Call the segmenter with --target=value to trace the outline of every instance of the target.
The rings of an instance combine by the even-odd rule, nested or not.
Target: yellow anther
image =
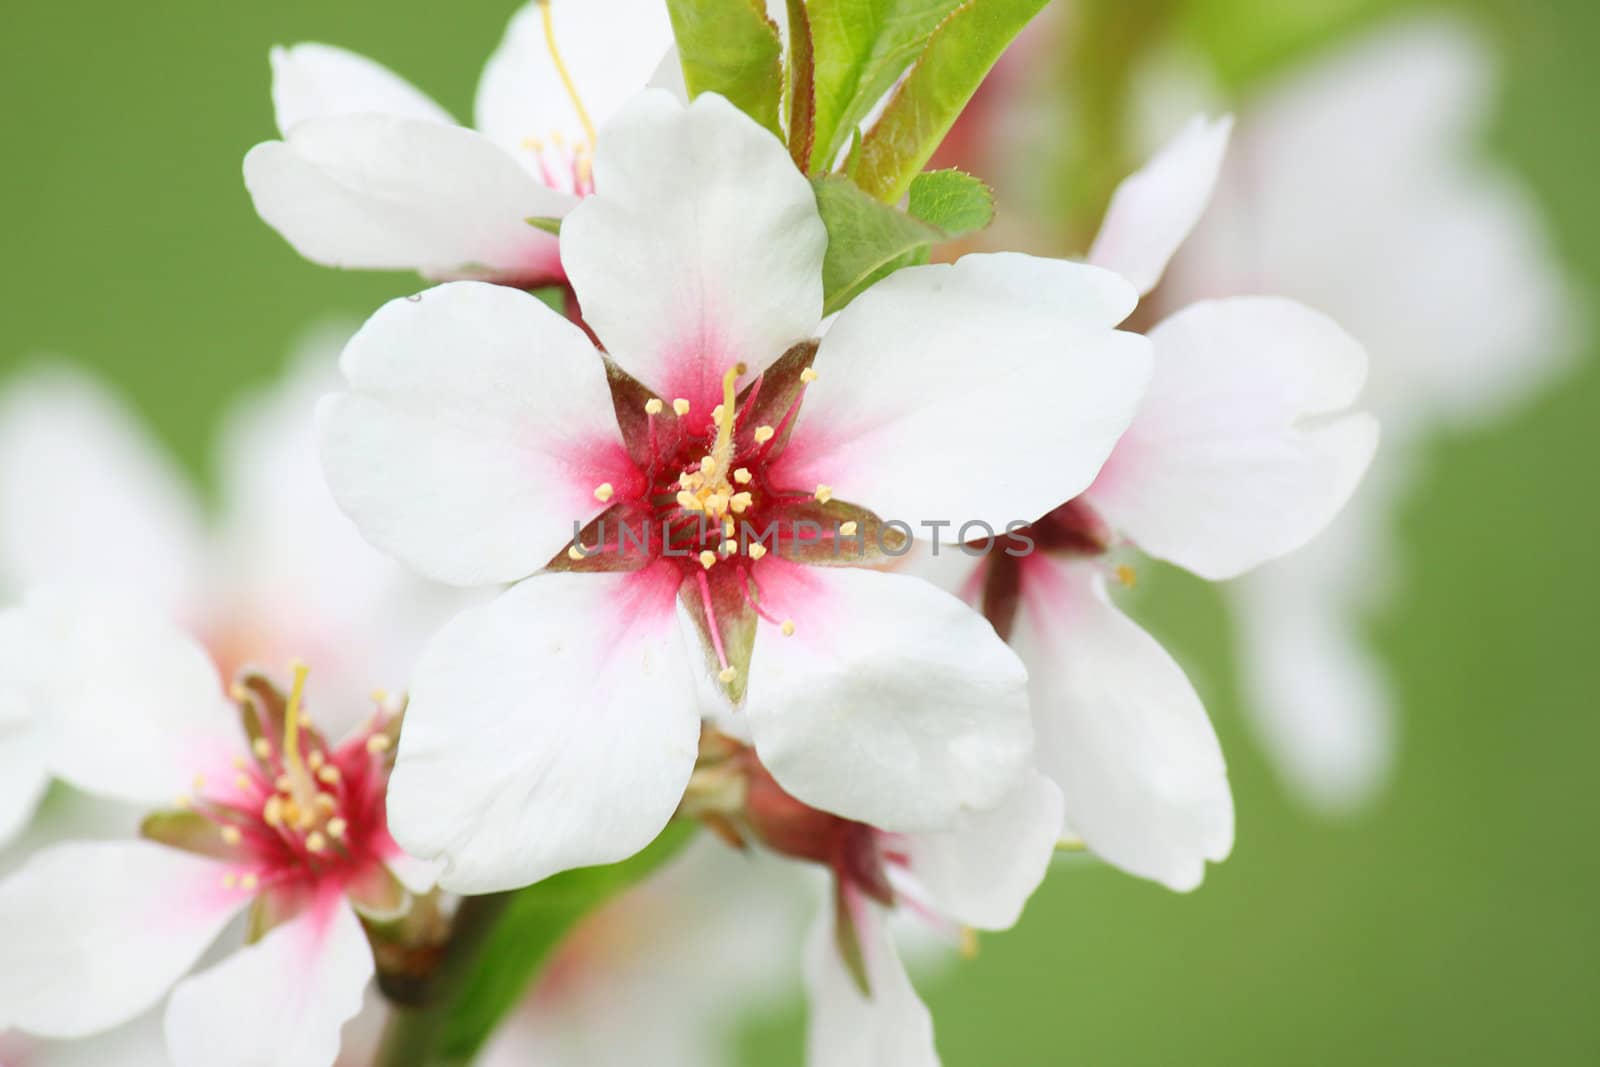
[[[242,839],[242,833],[237,827],[231,826],[225,826],[220,829],[220,834],[224,842],[229,845],[236,845],[240,843]]]
[[[264,738],[257,738],[253,740],[251,747],[253,753],[258,759],[265,760],[270,759],[272,752],[271,744]]]
[[[240,887],[246,891],[253,891],[257,889],[259,885],[259,879],[257,875],[253,873],[246,873],[240,881]]]
[[[287,774],[282,774],[275,779],[274,786],[277,791],[281,793],[287,793],[291,791],[293,784],[291,777]]]
[[[232,872],[227,872],[222,877],[222,885],[224,889],[232,890],[236,888],[238,883],[237,876]]]
[[[321,831],[315,831],[308,835],[306,839],[306,846],[308,850],[314,853],[319,853],[325,851],[328,843],[327,838]]]
[[[722,545],[722,550],[725,555],[731,555],[737,553],[739,549],[739,542],[735,539],[730,538],[724,541]]]
[[[723,492],[710,493],[705,499],[704,506],[706,511],[714,516],[721,516],[727,512],[730,501],[730,496]]]
[[[828,503],[832,498],[833,492],[830,486],[823,484],[818,484],[815,490],[814,495],[816,500],[821,503]]]
[[[814,368],[808,366],[800,373],[799,378],[802,383],[809,384],[813,382],[817,379],[818,375]]]
[[[664,404],[662,400],[658,398],[651,398],[645,404],[645,410],[648,415],[656,415],[661,414],[664,408]]]
[[[796,627],[792,619],[786,619],[781,623],[780,630],[784,636],[791,636],[795,633]]]
[[[551,0],[539,0],[544,34],[553,65],[585,133],[589,145],[593,146],[597,140],[595,128],[583,104],[556,43]],[[551,138],[559,144],[562,139],[558,133]]]
[[[307,756],[307,763],[310,768],[315,771],[321,768],[325,761],[324,753],[320,750],[314,750]]]
[[[725,409],[725,404],[718,404],[713,408],[712,417],[714,423],[721,423]]]
[[[690,404],[688,400],[680,397],[674,400],[672,404],[673,410],[676,415],[680,417],[687,415],[690,409]]]
[[[175,806],[182,810],[186,810],[192,807],[193,800],[186,794],[180,794],[175,801]]]
[[[732,518],[728,517],[724,517],[723,524],[723,534],[725,538],[732,538],[735,532],[736,526]]]
[[[962,958],[968,960],[975,959],[979,951],[979,942],[977,933],[972,927],[964,926],[961,929],[959,951]]]
[[[234,782],[236,789],[243,791],[249,790],[252,784],[250,778],[245,775],[241,774],[235,777]]]
[[[842,536],[851,537],[857,533],[858,528],[858,524],[855,520],[850,520],[840,524],[839,531]]]
[[[265,803],[262,810],[262,819],[270,827],[276,828],[283,822],[283,801],[280,796],[272,795]]]
[[[236,682],[231,685],[229,689],[229,696],[236,702],[243,703],[249,701],[249,691],[241,684]]]
[[[522,139],[520,145],[523,149],[536,152],[543,150],[543,142],[540,138],[532,136],[527,136]]]
[[[712,550],[703,550],[699,555],[699,561],[704,568],[709,570],[717,561],[717,556]]]
[[[366,743],[366,747],[369,753],[376,754],[385,752],[390,748],[391,744],[389,737],[384,734],[376,734],[368,738]]]
[[[370,698],[376,705],[385,706],[389,703],[389,695],[388,691],[382,688],[378,688],[371,691]]]
[[[758,541],[751,544],[747,550],[748,554],[752,560],[759,560],[765,556],[768,550],[763,543]]]
[[[718,673],[718,680],[724,684],[732,683],[737,677],[737,671],[735,667],[730,666],[724,668]]]
[[[574,545],[568,548],[567,554],[568,558],[575,561],[580,561],[586,558],[585,554],[578,546]]]
[[[232,759],[231,763],[235,769],[242,770],[248,765],[248,761],[242,756],[235,755]]]
[[[321,768],[317,774],[317,776],[322,782],[330,784],[338,782],[341,776],[338,767],[330,764]]]
[[[703,507],[702,501],[696,494],[684,488],[679,492],[676,499],[679,506],[685,510],[694,511],[700,511]]]
[[[1132,566],[1123,564],[1116,567],[1115,572],[1117,578],[1120,583],[1126,587],[1131,588],[1135,586],[1137,578],[1136,572]]]
[[[733,478],[735,482],[742,485],[749,484],[753,477],[750,471],[746,468],[741,467],[733,470]]]
[[[756,444],[763,444],[772,439],[775,435],[775,430],[769,424],[756,427],[753,437]]]
[[[597,500],[601,502],[606,502],[610,500],[614,494],[614,489],[611,483],[607,482],[597,487],[594,491],[594,495]]]
[[[711,455],[705,455],[701,460],[699,465],[702,477],[706,477],[711,475],[715,472],[716,466],[716,459]]]
[[[753,496],[749,491],[735,493],[729,500],[729,505],[735,513],[742,513],[748,509],[753,503]]]
[[[343,839],[348,829],[348,824],[345,819],[337,817],[329,820],[326,827],[327,834],[335,840]]]
[[[338,803],[331,795],[319,792],[315,802],[315,808],[325,813],[331,813],[338,809]]]
[[[197,794],[204,789],[206,782],[204,775],[196,774],[192,781],[192,788]]]

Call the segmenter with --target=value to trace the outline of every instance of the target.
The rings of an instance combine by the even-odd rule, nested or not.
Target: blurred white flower
[[[397,723],[393,710],[379,706],[347,740],[332,745],[309,719],[302,668],[288,697],[257,677],[241,681],[231,708],[205,649],[138,607],[48,592],[30,597],[6,633],[8,662],[26,657],[30,698],[51,729],[50,770],[83,791],[158,810],[144,821],[141,840],[70,842],[44,848],[0,884],[0,912],[7,924],[0,945],[0,1025],[55,1039],[90,1036],[134,1019],[172,992],[164,1014],[168,1050],[177,1067],[256,1062],[265,1048],[282,1067],[322,1067],[334,1061],[342,1024],[356,1012],[375,965],[357,912],[384,920],[405,913],[412,892],[429,889],[432,871],[401,853],[386,830],[384,797]],[[251,944],[205,971],[184,977],[225,927],[248,909]]]
[[[244,179],[261,217],[308,259],[333,267],[416,270],[433,279],[477,278],[532,288],[565,280],[556,238],[527,220],[563,217],[592,187],[595,131],[656,75],[664,86],[678,76],[667,9],[659,0],[535,0],[519,10],[481,75],[475,106],[477,130],[465,128],[417,88],[370,59],[328,45],[302,44],[272,52],[274,107],[282,140],[259,144],[245,158]]]
[[[1493,102],[1493,56],[1462,19],[1433,15],[1383,28],[1308,66],[1295,67],[1244,107],[1214,205],[1175,264],[1161,297],[1172,304],[1198,297],[1269,291],[1302,300],[1333,316],[1369,349],[1371,373],[1363,402],[1383,420],[1386,444],[1374,472],[1338,521],[1311,546],[1230,586],[1249,705],[1262,738],[1289,782],[1320,807],[1338,810],[1362,802],[1383,782],[1393,754],[1392,694],[1362,632],[1364,621],[1395,587],[1391,515],[1420,467],[1419,443],[1440,429],[1477,426],[1525,403],[1565,370],[1579,331],[1573,292],[1552,253],[1536,208],[1516,179],[1485,159],[1479,143]]]
[[[850,304],[816,349],[824,234],[811,189],[774,138],[720,97],[705,95],[687,108],[658,91],[641,96],[615,119],[598,145],[599,190],[567,219],[562,251],[590,327],[605,343],[612,377],[584,332],[525,293],[458,282],[388,305],[351,341],[342,362],[351,389],[323,406],[324,459],[334,493],[371,539],[435,578],[469,584],[530,578],[489,606],[461,614],[420,661],[392,801],[397,834],[417,854],[448,858],[447,887],[473,892],[524,884],[566,867],[620,860],[653,839],[677,805],[695,760],[703,663],[728,699],[748,695],[746,720],[765,762],[793,794],[891,829],[929,828],[1004,797],[1026,760],[1029,743],[1020,664],[977,616],[927,583],[865,568],[800,566],[835,554],[796,537],[797,519],[836,516],[863,526],[883,516],[982,518],[998,528],[1084,489],[1129,418],[1148,369],[1143,341],[1110,329],[1133,305],[1133,291],[1108,271],[1060,262],[1001,255],[902,271]],[[627,553],[613,536],[592,558],[571,544],[574,527],[602,512],[643,524],[647,547]],[[771,550],[733,535],[735,517],[759,530],[777,524]],[[982,448],[948,432],[953,420],[983,426]]]

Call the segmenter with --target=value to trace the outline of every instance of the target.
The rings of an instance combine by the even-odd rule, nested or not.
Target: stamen
[[[781,623],[780,630],[784,636],[791,636],[795,633],[796,627],[792,619],[786,619]]]
[[[850,520],[840,524],[839,531],[842,536],[850,537],[855,535],[858,529],[858,524],[855,520]]]
[[[685,416],[690,412],[690,404],[688,400],[680,397],[673,401],[673,409],[675,414],[680,417]]]
[[[741,467],[734,470],[733,475],[734,481],[742,485],[749,484],[752,480],[752,473],[746,468]]]
[[[580,561],[586,558],[586,554],[575,545],[570,547],[567,552],[568,558],[575,561]]]
[[[676,500],[680,507],[690,511],[701,511],[703,507],[702,501],[691,491],[684,489],[677,494]]]
[[[239,844],[242,839],[242,833],[236,826],[225,826],[220,829],[220,834],[224,842],[230,846]]]
[[[337,818],[330,819],[326,826],[327,834],[335,840],[340,840],[344,838],[348,828],[348,824],[345,819],[336,817]]]
[[[758,561],[766,555],[768,550],[763,543],[758,541],[751,544],[747,550],[748,554],[753,561]]]
[[[610,482],[603,483],[594,490],[594,495],[597,500],[603,503],[609,501],[614,494],[614,488]]]
[[[729,505],[734,513],[742,513],[748,509],[753,503],[753,495],[749,492],[739,492],[729,498]]]
[[[833,492],[830,486],[823,484],[818,484],[814,492],[815,499],[820,503],[826,503],[831,500]]]
[[[735,667],[730,666],[724,668],[718,673],[718,680],[724,684],[731,684],[737,677],[737,671]]]
[[[662,400],[658,398],[650,398],[645,405],[645,410],[647,414],[652,416],[661,414],[664,408],[664,404]]]
[[[306,846],[308,850],[313,853],[320,853],[326,850],[328,843],[327,838],[321,831],[313,831],[306,839]]]
[[[238,880],[236,875],[232,872],[226,872],[222,877],[222,885],[224,889],[232,890],[236,888]]]
[[[775,434],[775,430],[769,425],[763,425],[756,428],[753,435],[754,440],[756,444],[763,444],[772,439]]]
[[[367,739],[366,746],[368,752],[374,754],[379,754],[387,751],[390,747],[391,743],[389,737],[384,734],[376,734]]]
[[[739,544],[737,540],[731,538],[724,541],[722,545],[722,550],[725,555],[732,555],[738,552],[739,548]]]
[[[272,755],[271,743],[264,738],[259,737],[254,739],[251,746],[253,754],[259,759],[264,761],[270,759]]]
[[[246,873],[240,881],[240,886],[243,890],[252,892],[257,889],[259,883],[259,879],[257,875],[253,873]]]
[[[581,123],[590,146],[596,144],[596,133],[595,128],[583,104],[556,43],[551,6],[551,0],[539,0],[545,37],[554,67]],[[557,133],[553,139],[560,137]]]
[[[318,779],[325,783],[330,784],[336,783],[340,780],[341,776],[340,772],[337,766],[330,764],[321,768],[317,775]]]
[[[703,550],[699,555],[698,559],[704,569],[709,570],[716,562],[717,558],[715,553],[709,550]]]
[[[800,372],[799,379],[803,384],[809,384],[817,380],[818,375],[814,368],[807,367]]]

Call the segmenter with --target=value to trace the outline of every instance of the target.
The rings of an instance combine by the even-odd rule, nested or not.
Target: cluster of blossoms
[[[888,920],[897,914],[958,946],[1015,923],[1061,847],[1082,848],[1131,873],[1186,891],[1233,848],[1233,809],[1224,760],[1200,699],[1175,660],[1111,601],[1130,547],[1214,581],[1236,577],[1300,548],[1336,517],[1374,458],[1377,420],[1354,408],[1366,377],[1366,352],[1328,316],[1284,297],[1234,296],[1191,303],[1138,332],[1127,325],[1207,208],[1233,124],[1197,119],[1118,188],[1085,263],[998,251],[880,270],[838,307],[829,259],[853,235],[825,211],[796,108],[778,128],[680,74],[678,5],[535,1],[516,16],[479,85],[475,131],[371,60],[319,44],[275,51],[273,96],[282,137],[249,153],[244,178],[261,216],[310,260],[337,267],[414,270],[441,284],[379,309],[342,349],[340,382],[291,394],[292,458],[234,466],[241,519],[212,564],[176,579],[204,550],[191,518],[135,524],[95,595],[66,587],[91,530],[125,526],[125,492],[158,465],[114,440],[89,467],[110,486],[59,491],[26,535],[0,539],[7,580],[34,592],[0,617],[0,831],[21,829],[50,779],[140,810],[138,838],[52,844],[0,882],[0,1028],[58,1040],[96,1035],[159,1010],[165,1063],[327,1067],[372,978],[399,1012],[435,1009],[476,924],[511,891],[641,854],[677,821],[706,828],[710,844],[824,871],[827,898],[805,953],[810,1061],[822,1067],[937,1065],[931,1018],[913,988]],[[0,413],[0,436],[27,444],[28,460],[0,468],[0,505],[38,495],[36,471],[67,471],[82,439]],[[767,875],[713,855],[693,896],[732,894]],[[39,386],[67,410],[105,407],[80,385],[51,378]],[[550,965],[540,996],[582,987],[582,961]],[[360,697],[361,673],[396,674],[406,698]],[[80,497],[111,500],[105,521],[70,513]],[[424,1062],[401,1031],[383,1062]],[[202,959],[218,939],[244,946],[218,961]],[[319,472],[307,474],[314,405]]]

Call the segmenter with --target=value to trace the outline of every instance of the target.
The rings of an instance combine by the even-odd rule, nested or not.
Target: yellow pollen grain
[[[270,759],[272,753],[271,744],[264,738],[256,738],[252,743],[252,751],[255,756],[262,760]]]
[[[314,853],[319,853],[325,851],[328,845],[327,837],[322,832],[319,831],[310,833],[306,839],[306,846],[308,850]]]
[[[192,807],[192,800],[188,795],[184,794],[178,796],[175,802],[175,806],[182,810],[186,810]]]
[[[720,516],[727,511],[730,500],[729,494],[718,492],[708,495],[704,502],[705,509],[715,516]]]
[[[742,513],[748,509],[753,503],[753,496],[749,491],[735,493],[729,500],[729,505],[735,513]]]
[[[840,526],[840,535],[849,537],[853,536],[857,533],[858,527],[858,523],[853,520],[844,522]]]
[[[814,494],[816,500],[821,503],[828,503],[832,498],[833,492],[830,486],[823,484],[819,484],[816,488]]]
[[[772,439],[775,435],[775,430],[769,425],[763,425],[756,428],[753,437],[756,444],[763,444]]]
[[[734,522],[730,517],[725,517],[723,523],[723,534],[725,538],[729,538],[733,537],[736,527]]]
[[[583,560],[586,557],[583,551],[575,545],[570,547],[567,552],[568,558],[575,561]]]
[[[721,422],[726,407],[722,404],[718,404],[713,408],[712,415],[713,422]]]
[[[716,460],[712,455],[703,456],[700,462],[700,469],[702,477],[709,476],[715,471],[716,465]]]
[[[235,769],[242,770],[247,766],[248,762],[243,756],[239,756],[235,755],[231,762]]]
[[[732,555],[738,552],[739,548],[739,544],[737,540],[731,538],[724,541],[722,546],[722,550],[725,555]]]
[[[755,542],[750,545],[748,549],[748,554],[752,560],[759,560],[765,556],[768,550],[765,545],[759,542]]]
[[[234,784],[237,789],[241,791],[245,791],[249,789],[251,785],[251,780],[245,774],[240,774],[234,778]]]
[[[235,683],[230,686],[229,691],[230,697],[236,702],[243,703],[249,701],[249,692],[241,683]]]
[[[338,782],[341,776],[337,767],[333,765],[325,765],[316,775],[322,782],[330,784]]]
[[[795,623],[790,619],[786,619],[781,623],[780,630],[785,637],[794,635],[796,628]]]
[[[682,397],[674,399],[672,406],[674,413],[680,417],[687,415],[690,410],[690,404],[688,400]]]
[[[387,735],[381,734],[376,734],[367,739],[366,746],[368,752],[374,754],[382,753],[386,751],[390,748],[391,742]]]
[[[601,502],[607,502],[614,496],[614,488],[611,483],[607,482],[597,487],[594,491],[594,495],[597,500]]]
[[[733,475],[734,481],[742,485],[749,484],[752,480],[752,473],[746,468],[741,467],[734,470]]]
[[[811,367],[807,367],[800,373],[799,378],[802,383],[809,384],[815,381],[818,376],[817,372]]]
[[[708,570],[717,562],[717,556],[712,550],[704,550],[699,555],[699,561],[703,567]]]
[[[288,774],[283,774],[278,776],[274,783],[275,789],[280,792],[285,793],[290,792],[292,785],[292,780]]]
[[[371,691],[370,698],[376,705],[385,706],[389,703],[389,695],[388,691],[382,688],[378,688]]]
[[[227,872],[222,877],[222,885],[224,889],[233,890],[237,885],[237,876],[231,872]]]
[[[307,765],[314,771],[318,770],[324,764],[325,760],[324,753],[320,750],[314,750],[307,756]]]
[[[262,811],[262,819],[270,827],[276,828],[281,824],[283,815],[283,802],[281,797],[274,795],[265,802]]]
[[[676,499],[679,506],[685,510],[694,511],[700,511],[703,507],[702,501],[691,491],[684,489],[679,492]]]
[[[241,880],[240,885],[243,890],[248,891],[253,891],[257,889],[259,885],[259,879],[257,875],[253,873],[247,873]]]
[[[329,836],[336,840],[343,839],[347,831],[348,827],[347,821],[342,818],[334,818],[328,821],[326,829]]]
[[[737,672],[736,668],[729,666],[721,670],[718,675],[718,680],[724,684],[732,683],[737,677]]]
[[[229,845],[236,845],[240,843],[242,839],[242,833],[237,827],[231,826],[226,826],[221,828],[220,834],[224,842]]]
[[[644,405],[647,415],[656,415],[661,414],[664,408],[664,404],[662,400],[658,398],[651,398]]]
[[[337,802],[331,795],[319,792],[315,802],[315,806],[322,811],[330,814],[336,810],[338,806]]]
[[[1131,588],[1135,586],[1137,578],[1136,572],[1132,566],[1123,564],[1116,567],[1115,573],[1119,582],[1126,587]]]

